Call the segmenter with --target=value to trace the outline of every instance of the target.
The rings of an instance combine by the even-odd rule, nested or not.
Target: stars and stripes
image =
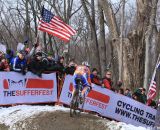
[[[154,72],[152,78],[149,88],[147,95],[147,105],[149,105],[156,96],[157,83],[156,82],[156,70],[159,69],[160,69],[160,61],[158,62],[157,62]]]
[[[39,21],[39,25],[38,29],[44,32],[48,32],[47,33],[57,37],[62,40],[66,42],[68,42],[71,38],[72,36],[76,34],[76,31],[71,27],[64,22],[59,18],[43,7],[41,15],[42,15],[42,19]]]
[[[156,95],[156,86],[157,86],[155,78],[154,79],[153,81],[152,79],[149,89],[147,96],[147,99],[154,99]]]

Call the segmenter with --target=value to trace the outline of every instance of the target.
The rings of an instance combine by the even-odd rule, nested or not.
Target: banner
[[[47,74],[42,74],[42,78],[40,78],[30,72],[28,72],[24,77],[22,74],[14,72],[0,72],[0,105],[5,105],[21,103],[32,103],[51,102],[56,102],[57,100],[57,86],[56,75],[55,73]]]
[[[132,124],[136,126],[150,127],[154,127],[155,123],[155,120],[156,110],[132,99],[122,95],[115,93],[114,92],[100,86],[99,86],[92,84],[92,90],[88,95],[85,100],[84,109],[87,110],[94,111],[98,113],[103,116],[107,117],[130,124]],[[73,82],[73,77],[69,75],[67,75],[65,79],[63,87],[60,98],[60,102],[64,103],[69,105],[71,101],[72,96]]]
[[[157,110],[155,122],[155,125],[156,127],[160,127],[160,105]]]

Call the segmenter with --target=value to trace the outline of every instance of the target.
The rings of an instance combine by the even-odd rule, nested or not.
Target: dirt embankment
[[[10,127],[3,124],[0,124],[0,130],[109,130],[105,125],[103,122],[107,122],[107,120],[93,115],[91,114],[81,114],[80,116],[76,117],[70,117],[69,113],[68,112],[56,111],[54,112],[41,112],[40,114],[36,115],[33,116],[21,121],[19,121],[14,124]]]

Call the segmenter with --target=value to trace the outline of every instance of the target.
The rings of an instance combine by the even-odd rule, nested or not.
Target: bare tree
[[[101,8],[100,4],[98,0],[98,4],[99,18],[99,26],[100,30],[99,28],[100,34],[98,42],[99,41],[98,45],[99,43],[98,47],[99,46],[100,61],[101,69],[101,75],[104,76],[105,74],[105,70],[107,69],[106,64],[107,66],[106,58],[107,60],[106,53],[106,45],[105,38],[106,40],[105,35],[105,23],[103,11],[102,6]]]
[[[149,26],[147,28],[145,36],[145,66],[144,81],[144,88],[147,88],[149,83],[149,69],[150,71],[149,66],[149,62],[151,61],[149,53],[150,53],[150,46],[152,43],[151,44],[154,34],[155,30],[157,33],[156,22],[156,16],[157,6],[158,0],[153,0],[151,3],[151,12],[149,22]]]

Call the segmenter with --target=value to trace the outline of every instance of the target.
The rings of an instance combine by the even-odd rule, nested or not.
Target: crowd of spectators
[[[25,73],[29,71],[30,71],[40,77],[42,76],[42,73],[49,72],[57,71],[61,73],[72,74],[73,74],[75,69],[75,65],[73,61],[70,61],[69,65],[65,67],[64,64],[64,58],[63,56],[59,56],[57,59],[53,57],[53,54],[47,54],[41,51],[36,51],[36,46],[37,48],[36,44],[31,50],[28,48],[24,48],[21,50],[17,52],[12,51],[14,50],[8,49],[5,53],[1,51],[0,52],[0,71],[6,71],[6,72],[10,71],[14,71],[22,74],[23,75],[27,74]]]
[[[112,75],[111,71],[106,71],[105,77],[101,79],[98,77],[98,73],[97,69],[94,68],[92,71],[91,78],[92,83],[96,84],[97,85],[102,86],[104,88],[109,89],[115,92],[116,93],[126,96],[135,100],[144,104],[147,104],[147,100],[146,89],[144,88],[137,88],[136,90],[132,91],[131,89],[124,87],[122,81],[119,81],[115,84],[117,85],[113,85],[112,79]],[[157,103],[154,101],[152,101],[149,106],[151,106],[153,108],[157,108]]]
[[[10,49],[6,50],[6,54],[1,51],[0,52],[0,71],[6,71],[6,72],[10,71],[14,71],[23,74],[21,75],[25,75],[27,71],[30,71],[40,77],[42,77],[42,73],[49,72],[59,72],[61,76],[62,75],[67,74],[73,75],[77,65],[74,61],[75,60],[70,60],[69,64],[66,67],[64,64],[64,57],[62,56],[57,59],[54,58],[52,54],[46,54],[41,51],[36,51],[36,49],[38,45],[34,44],[36,45],[30,50],[30,49],[26,47],[19,51],[17,53]],[[98,70],[94,67],[90,76],[91,80],[91,82],[97,85],[102,87],[113,91],[119,94],[121,94],[128,97],[138,101],[142,103],[146,104],[147,100],[146,91],[144,88],[138,88],[137,90],[133,91],[132,91],[128,88],[124,87],[122,82],[118,81],[116,85],[113,86],[112,78],[112,74],[111,71],[106,71],[105,76],[101,79],[98,75]],[[153,102],[149,105],[155,109],[157,105],[155,101],[151,101]]]

